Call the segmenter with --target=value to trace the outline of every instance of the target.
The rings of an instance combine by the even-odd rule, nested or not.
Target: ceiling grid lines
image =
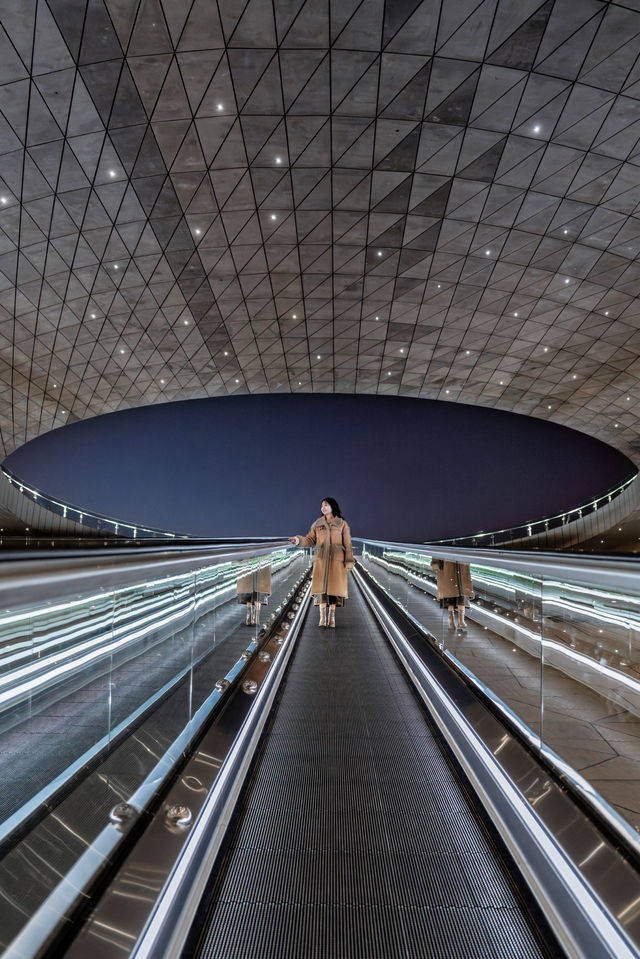
[[[433,357],[437,352],[444,329],[442,326],[437,332],[432,354],[428,361],[424,376],[422,383],[422,389],[428,380],[433,361]],[[424,288],[420,308],[424,305],[425,298],[427,291],[428,285],[432,277],[431,270],[432,263],[430,264]],[[463,145],[463,140],[461,137],[457,148],[456,162],[456,168],[459,161]],[[416,334],[417,326],[412,333],[411,341],[407,349],[407,361],[413,344],[413,339]],[[444,391],[445,396],[450,394],[450,389],[445,389],[444,381],[441,385],[441,391]],[[462,349],[463,336],[460,336],[460,342],[458,352]],[[437,382],[437,374],[431,379],[434,386]],[[472,9],[469,13],[467,20],[476,11]],[[425,92],[425,104],[428,94],[428,86]],[[493,13],[493,18],[495,18],[495,7]],[[465,128],[469,125],[465,122]],[[454,373],[454,377],[458,374]],[[457,28],[460,29],[462,25]]]
[[[0,0],[0,395],[0,433],[5,454],[38,434],[75,419],[163,400],[278,390],[396,393],[506,408],[576,426],[640,459],[640,355],[640,10],[616,0],[396,0],[194,0],[184,7],[165,0],[24,0],[18,15],[11,0]]]
[[[55,346],[60,334],[59,328],[54,335],[54,342],[48,366],[45,373],[46,378],[43,387],[45,395],[50,395],[53,389],[59,390],[52,399],[56,408],[60,409],[63,416],[65,415],[62,398],[67,388],[67,370],[63,370],[59,383],[53,384],[52,380],[51,363],[56,353]],[[95,186],[95,175],[90,182],[90,189],[87,195],[87,201],[81,215],[80,228],[70,253],[70,263],[74,262],[80,245],[82,234],[82,228],[91,197],[91,193]],[[41,291],[44,287],[48,261],[52,246],[50,238],[48,236],[45,253]],[[37,323],[42,321],[40,297],[36,305],[36,335],[33,342],[34,348],[40,339],[37,334]],[[67,140],[69,116],[68,114],[62,131],[64,144],[63,151],[67,148]],[[58,194],[62,172],[62,162],[56,173],[56,179],[54,193]],[[71,89],[71,97],[73,97],[78,79],[79,70],[75,68]],[[98,166],[107,139],[107,135],[105,130],[99,152]],[[63,299],[67,296],[72,277],[70,271],[63,293]],[[55,206],[52,203],[49,224],[49,231],[52,230]],[[82,19],[81,38],[84,34],[86,21],[86,8]],[[76,340],[70,344],[72,354],[76,352],[77,338],[77,333]],[[35,48],[35,32],[38,12],[36,7],[34,23],[34,50]],[[42,414],[44,410],[44,404],[40,411],[39,426],[42,427]],[[69,406],[74,405],[75,393],[70,399]],[[88,290],[89,296],[91,296],[91,290]]]

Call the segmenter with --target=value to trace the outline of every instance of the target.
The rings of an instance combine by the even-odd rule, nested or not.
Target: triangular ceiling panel
[[[640,388],[635,331],[640,315],[640,191],[637,174],[640,156],[640,12],[630,5],[568,0],[342,0],[197,0],[193,2],[90,0],[80,17],[65,0],[5,11],[0,36],[0,305],[10,319],[0,330],[4,356],[15,356],[15,369],[0,362],[0,393],[14,409],[1,436],[7,451],[60,421],[51,409],[64,407],[75,418],[162,399],[252,390],[351,389],[459,398],[528,412],[546,410],[550,390],[565,402],[565,421],[606,432],[609,410],[618,410],[619,392],[607,392],[625,375],[625,396]],[[44,386],[48,371],[73,388],[52,399]],[[565,377],[578,360],[590,364],[575,388]]]

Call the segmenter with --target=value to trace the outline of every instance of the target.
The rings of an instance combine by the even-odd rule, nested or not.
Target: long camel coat
[[[236,593],[238,597],[243,597],[239,602],[262,601],[259,597],[265,597],[271,595],[271,566],[267,564],[263,564],[239,578],[236,583]],[[249,595],[256,598],[250,600],[245,598]]]
[[[313,595],[324,594],[348,598],[347,571],[354,568],[354,560],[349,526],[344,519],[334,517],[329,523],[322,515],[313,525],[306,536],[299,535],[295,536],[296,546],[314,547],[314,563],[311,590]]]
[[[460,596],[468,597],[473,595],[473,588],[469,564],[433,559],[431,565],[437,575],[437,599],[442,599]]]

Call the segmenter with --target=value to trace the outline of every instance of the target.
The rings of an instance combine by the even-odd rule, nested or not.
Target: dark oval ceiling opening
[[[622,453],[591,437],[552,423],[503,411],[428,400],[370,395],[302,394],[260,394],[186,401],[127,410],[77,422],[39,437],[13,453],[4,463],[19,477],[52,497],[117,520],[207,537],[283,535],[304,530],[318,514],[321,498],[336,496],[356,535],[389,540],[419,542],[515,525],[573,508],[635,473],[635,467]]]

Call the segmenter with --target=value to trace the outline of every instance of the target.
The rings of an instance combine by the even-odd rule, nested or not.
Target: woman
[[[260,625],[260,611],[262,603],[267,603],[271,592],[271,567],[266,563],[255,568],[238,579],[236,583],[236,590],[237,602],[242,605],[246,605],[246,625]]]
[[[343,517],[338,503],[334,498],[328,497],[322,500],[321,508],[322,516],[314,522],[306,536],[298,535],[289,538],[297,546],[314,547],[314,563],[311,589],[314,597],[314,604],[320,607],[320,626],[335,628],[335,606],[343,606],[348,597],[347,580],[347,571],[354,568],[354,560],[349,527]]]
[[[455,628],[454,611],[457,607],[458,620],[457,627],[466,630],[465,608],[469,603],[469,598],[474,595],[470,572],[470,568],[468,564],[440,560],[433,558],[430,566],[436,571],[437,583],[437,595],[441,608],[448,608],[449,618],[449,628]]]

